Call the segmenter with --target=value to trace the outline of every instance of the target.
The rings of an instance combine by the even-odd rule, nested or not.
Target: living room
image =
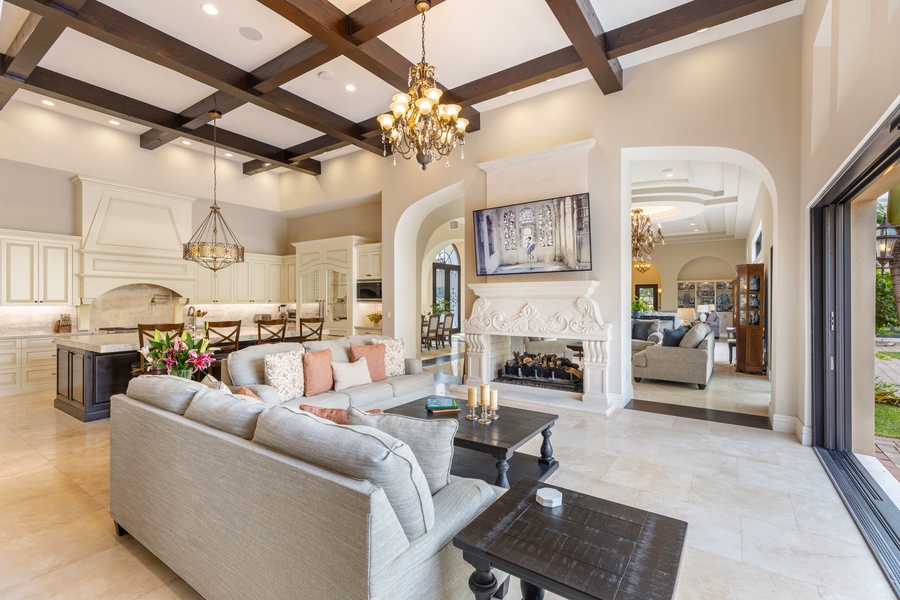
[[[19,31],[39,30],[47,59],[17,76],[5,63],[0,85],[1,227],[11,238],[61,236],[72,248],[71,290],[81,286],[85,215],[79,212],[73,177],[184,200],[185,242],[217,199],[221,213],[249,254],[298,258],[294,244],[353,235],[380,247],[384,335],[404,341],[405,358],[416,360],[423,309],[428,303],[428,256],[451,240],[460,244],[462,288],[459,312],[466,321],[483,299],[468,284],[529,286],[535,298],[547,291],[583,285],[597,330],[583,336],[594,371],[588,399],[548,401],[543,406],[503,389],[497,422],[504,424],[504,409],[552,413],[554,458],[559,464],[545,484],[688,523],[673,596],[677,598],[891,598],[894,579],[886,577],[811,445],[821,427],[814,402],[819,383],[808,349],[814,345],[809,207],[899,103],[895,64],[900,57],[898,3],[825,0],[738,4],[742,19],[722,8],[723,4],[436,0],[427,16],[428,52],[444,83],[475,106],[462,157],[460,147],[423,170],[414,159],[384,157],[377,125],[355,126],[388,108],[406,73],[387,84],[344,54],[372,67],[368,50],[382,43],[414,63],[420,57],[422,26],[413,4],[369,27],[385,27],[366,44],[309,18],[306,27],[317,29],[314,38],[284,15],[299,18],[322,7],[321,2],[238,2],[220,7],[229,38],[194,4],[166,2],[167,9],[115,0],[83,3],[11,0],[0,5],[0,51],[9,59]],[[636,282],[629,252],[633,172],[645,161],[719,161],[756,173],[770,207],[761,257],[771,294],[767,375],[753,375],[772,389],[765,415],[770,430],[624,408],[633,400],[643,400],[633,379],[630,304]],[[178,561],[160,560],[154,540],[115,535],[110,494],[110,420],[83,423],[53,408],[54,393],[46,390],[0,397],[0,563],[9,566],[0,588],[8,597],[199,598],[224,563],[193,564],[197,539],[172,538],[188,549]],[[591,270],[561,273],[478,276],[473,212],[519,203],[589,193],[591,210]],[[599,21],[610,32],[650,17],[657,11],[722,9],[680,31],[666,21],[667,34],[678,38],[620,54],[622,90],[607,94],[550,6],[578,15],[579,6],[594,6]],[[113,21],[148,26],[250,72],[308,39],[326,49],[307,70],[299,101],[286,108],[233,73],[177,64],[182,55],[160,52],[161,57],[104,20],[115,10],[130,16]],[[729,281],[728,267],[758,262],[753,248],[758,227],[749,223],[734,239],[657,246],[650,263],[659,271],[660,308],[677,312],[678,282]],[[281,469],[277,451],[253,449],[253,441],[232,439],[228,447],[248,460],[230,472],[224,460],[209,460],[209,482],[215,491],[240,472],[240,485],[266,495],[262,506],[290,505],[291,514],[305,515],[284,471],[268,486],[247,465]],[[85,296],[72,293],[69,304],[0,307],[0,334],[22,336],[37,324],[52,337],[52,325],[62,312],[77,322]],[[213,178],[213,126],[184,110],[225,90],[247,104],[224,114],[220,130],[216,179]],[[248,522],[268,527],[253,508],[252,519],[210,507],[197,512],[228,544]],[[315,101],[354,127],[336,128],[330,120],[324,132],[287,116]],[[264,529],[290,547],[283,555],[328,562],[317,540]],[[179,254],[178,243],[160,247],[135,214],[132,229],[107,231],[119,240]],[[445,597],[471,598],[461,550],[449,542],[441,557],[449,557],[460,583]],[[377,597],[361,573],[329,569],[334,585],[357,586],[355,597]],[[393,521],[385,526],[386,557],[409,540]],[[536,459],[544,456],[542,435],[530,438],[518,450]],[[351,14],[367,4],[349,0],[326,6]],[[264,43],[236,33],[243,26],[265,32]],[[137,507],[139,515],[158,516],[166,503]],[[149,436],[156,456],[164,455],[164,436]],[[247,576],[280,580],[266,565]],[[466,388],[444,388],[464,404]],[[449,221],[463,223],[458,237],[449,233]],[[350,555],[366,545],[342,544]],[[376,0],[365,11],[389,10]],[[182,278],[196,286],[196,268]]]

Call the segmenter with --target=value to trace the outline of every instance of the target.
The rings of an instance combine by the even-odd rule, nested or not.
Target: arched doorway
[[[460,254],[455,244],[451,243],[440,250],[433,259],[432,268],[432,298],[433,306],[442,303],[454,314],[453,320],[452,333],[460,332],[461,267]]]

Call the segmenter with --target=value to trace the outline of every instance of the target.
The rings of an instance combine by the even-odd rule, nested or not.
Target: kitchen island
[[[58,409],[85,422],[109,417],[110,399],[113,395],[125,392],[132,375],[132,365],[140,361],[137,331],[123,333],[74,335],[54,338],[57,347],[56,394],[54,405]],[[257,344],[258,338],[256,329],[240,334],[240,348]],[[285,341],[299,341],[299,334],[289,331]],[[220,358],[228,354],[217,353],[215,358]]]

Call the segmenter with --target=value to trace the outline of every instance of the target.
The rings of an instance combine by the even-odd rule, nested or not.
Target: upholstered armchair
[[[710,312],[706,322],[711,328],[715,339],[718,340],[720,333],[720,324],[719,317],[717,312]]]

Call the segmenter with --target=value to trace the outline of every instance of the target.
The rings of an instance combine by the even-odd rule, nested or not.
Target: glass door
[[[456,265],[433,263],[433,302],[444,300],[449,302],[450,310],[454,316],[452,330],[453,334],[460,332],[459,325],[460,271],[460,267]]]

